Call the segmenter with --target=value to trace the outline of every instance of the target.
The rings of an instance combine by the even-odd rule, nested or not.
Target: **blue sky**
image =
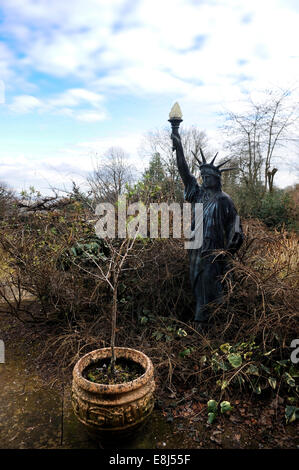
[[[220,113],[226,109],[240,110],[245,97],[263,88],[298,86],[299,73],[299,2],[294,0],[139,0],[0,0],[0,116],[1,122],[0,179],[19,191],[32,185],[44,192],[51,186],[59,187],[68,186],[73,178],[80,184],[92,169],[95,161],[111,146],[120,146],[129,154],[129,161],[142,170],[148,161],[137,153],[144,134],[151,130],[167,125],[168,113],[173,103],[178,100],[183,111],[185,126],[197,125],[208,134],[212,147],[221,151],[221,136],[218,130]],[[286,158],[287,163],[280,162],[277,183],[283,187],[296,181],[289,162],[297,157],[296,149],[288,148]]]

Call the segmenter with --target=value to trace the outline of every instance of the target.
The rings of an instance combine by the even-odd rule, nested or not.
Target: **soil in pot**
[[[141,365],[130,359],[126,358],[117,358],[115,364],[114,371],[111,370],[111,358],[107,357],[109,358],[102,359],[92,364],[86,368],[83,372],[83,377],[92,382],[102,384],[108,385],[112,385],[129,382],[136,379],[141,376],[145,373],[145,369]]]

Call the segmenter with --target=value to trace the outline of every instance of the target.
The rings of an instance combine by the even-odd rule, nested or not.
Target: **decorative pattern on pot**
[[[154,395],[155,386],[152,361],[143,353],[129,348],[115,348],[117,358],[124,358],[132,360],[142,366],[144,370],[144,374],[131,382],[113,385],[107,385],[94,383],[89,381],[83,377],[84,370],[90,365],[102,359],[110,357],[111,352],[110,348],[103,348],[87,354],[78,361],[74,368],[73,374],[72,397],[72,401],[74,412],[78,419],[92,432],[103,434],[110,434],[122,435],[134,430],[141,425],[145,421],[152,411],[154,406]]]

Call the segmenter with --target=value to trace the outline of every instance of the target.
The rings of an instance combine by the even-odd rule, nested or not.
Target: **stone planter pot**
[[[111,356],[111,348],[104,348],[92,351],[81,358],[76,364],[73,371],[72,396],[72,403],[75,415],[86,426],[88,431],[103,438],[111,436],[118,437],[128,436],[142,424],[143,424],[152,411],[154,406],[154,399],[153,394],[155,386],[152,361],[143,353],[134,349],[117,347],[115,350],[116,358],[123,358],[130,359],[139,364],[143,367],[145,371],[143,375],[132,381],[120,384],[111,385],[99,384],[91,382],[83,377],[83,371],[92,364]]]

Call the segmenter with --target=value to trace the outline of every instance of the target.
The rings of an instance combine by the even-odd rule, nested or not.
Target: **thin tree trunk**
[[[114,281],[113,299],[112,306],[112,318],[111,339],[111,362],[110,364],[111,372],[114,373],[115,367],[116,358],[115,353],[115,345],[116,327],[117,307],[117,279],[116,282]]]

